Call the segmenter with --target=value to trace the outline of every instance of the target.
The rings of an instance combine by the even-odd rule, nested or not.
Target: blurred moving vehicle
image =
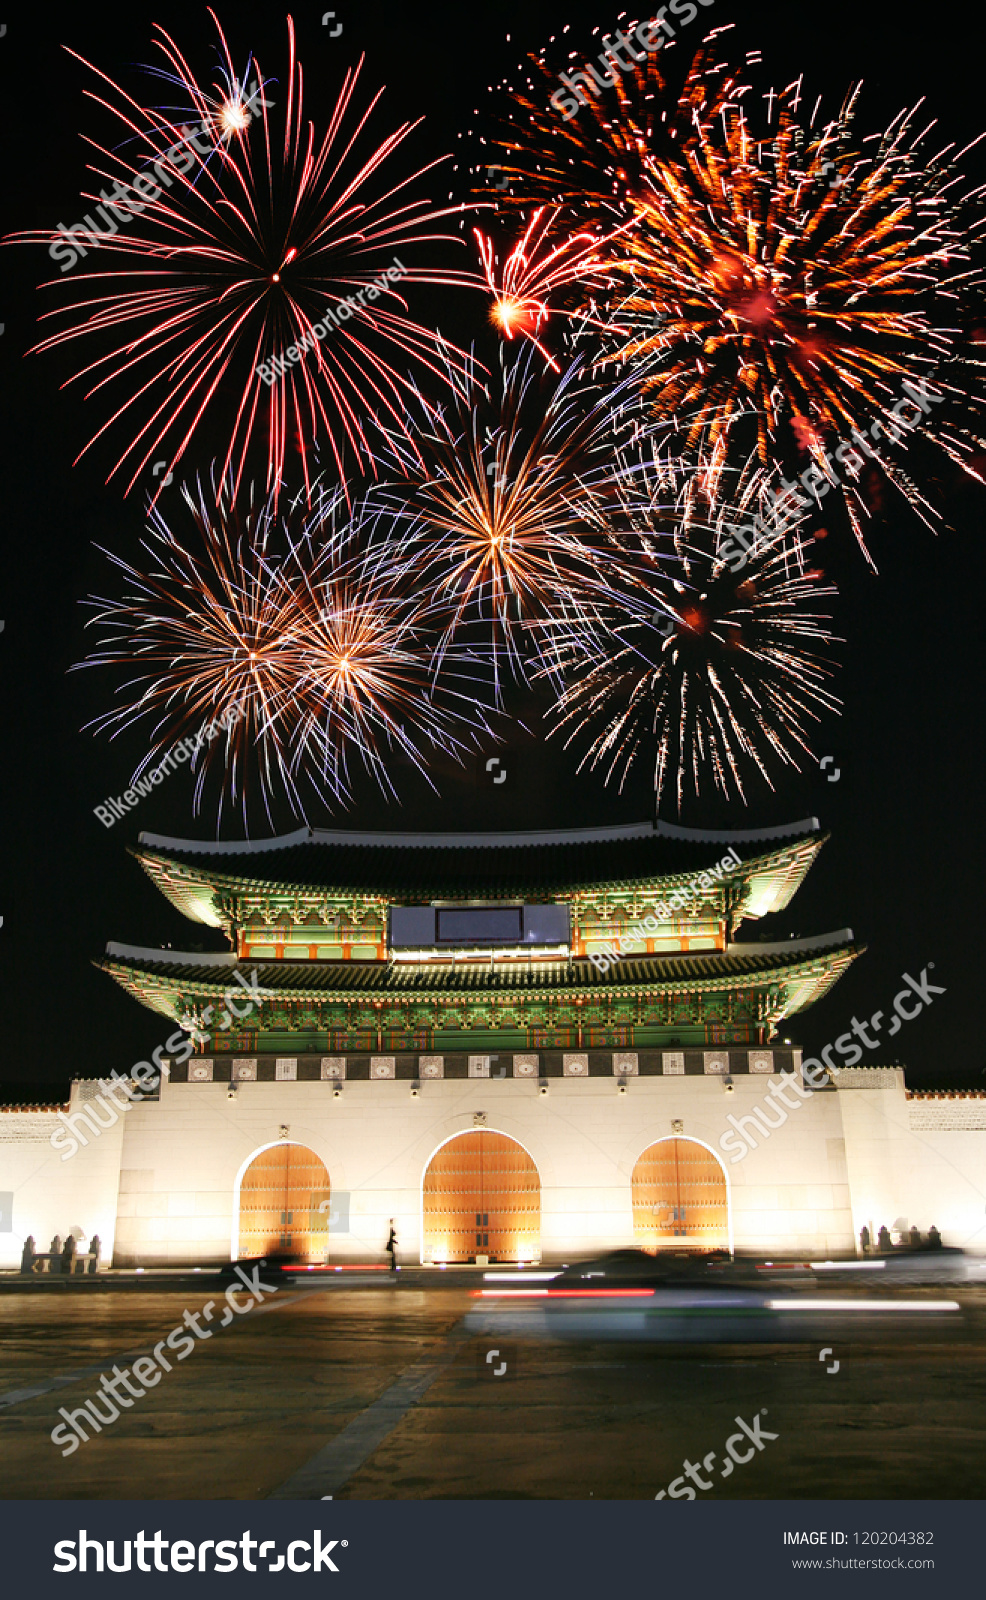
[[[654,1287],[722,1280],[724,1274],[735,1277],[735,1266],[727,1252],[700,1253],[661,1251],[656,1254],[637,1248],[625,1248],[609,1252],[600,1257],[566,1266],[552,1280],[551,1289],[597,1285]]]
[[[682,1343],[804,1342],[845,1337],[848,1323],[855,1337],[907,1339],[917,1325],[961,1323],[959,1302],[910,1291],[921,1287],[911,1276],[905,1283],[881,1261],[763,1263],[718,1253],[705,1255],[623,1249],[565,1267],[547,1282],[521,1285],[514,1274],[498,1283],[493,1273],[482,1290],[474,1291],[477,1303],[465,1319],[469,1332],[520,1337]]]

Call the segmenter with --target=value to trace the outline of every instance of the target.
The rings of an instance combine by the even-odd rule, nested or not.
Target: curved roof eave
[[[389,963],[334,962],[330,963],[241,961],[219,956],[203,959],[200,952],[174,952],[119,945],[108,945],[105,960],[93,962],[142,1003],[169,1016],[167,992],[195,990],[204,995],[223,990],[233,969],[250,973],[263,998],[299,1002],[402,1000],[433,997],[445,991],[468,994],[475,998],[533,1000],[582,991],[635,995],[646,989],[710,991],[725,984],[791,985],[795,990],[783,1014],[792,1015],[825,993],[861,951],[849,928],[813,938],[786,941],[774,946],[749,945],[720,952],[693,952],[674,956],[624,957],[607,974],[599,974],[588,961],[537,965],[514,972],[493,974],[502,981],[491,983],[486,966],[451,974]]]
[[[196,845],[191,856],[184,853],[185,842],[142,833],[132,853],[159,890],[190,920],[218,928],[230,926],[236,897],[287,895],[332,899],[356,896],[381,902],[430,903],[451,898],[474,902],[519,898],[559,898],[652,890],[664,896],[706,877],[743,886],[731,909],[734,922],[780,910],[790,901],[825,840],[814,817],[782,829],[749,830],[717,835],[642,823],[625,829],[559,830],[549,835],[439,835],[462,844],[462,856],[426,835],[320,835],[310,830],[272,842],[252,843],[248,862],[239,847]],[[709,862],[709,846],[719,848],[732,839],[734,862]],[[396,841],[412,837],[419,842],[408,852]]]
[[[821,831],[818,819],[811,817],[793,823],[758,829],[712,830],[687,828],[661,821],[550,830],[452,832],[442,831],[420,831],[404,833],[303,828],[268,840],[222,841],[195,841],[141,831],[138,844],[154,851],[175,851],[183,854],[248,855],[304,844],[421,849],[542,847],[661,836],[690,842],[729,843],[772,841]]]

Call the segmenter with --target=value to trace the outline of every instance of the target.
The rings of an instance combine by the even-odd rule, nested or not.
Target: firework
[[[121,680],[120,704],[90,725],[117,734],[138,723],[149,723],[150,747],[135,776],[152,768],[181,737],[230,707],[240,712],[221,744],[206,744],[196,766],[194,809],[199,811],[210,770],[220,768],[219,819],[227,802],[241,801],[244,823],[250,794],[256,785],[269,824],[276,801],[285,800],[295,816],[306,817],[306,792],[331,808],[351,804],[354,763],[394,795],[390,763],[400,757],[425,772],[427,754],[440,750],[459,757],[482,720],[473,695],[453,681],[466,670],[452,660],[439,687],[430,674],[434,635],[396,543],[379,545],[358,515],[351,518],[341,492],[321,496],[309,512],[279,511],[273,494],[255,498],[242,511],[228,488],[200,484],[182,492],[195,535],[185,544],[153,507],[141,568],[111,555],[132,590],[121,599],[92,598],[99,641],[82,666],[109,666]]]
[[[444,651],[440,679],[434,671],[436,620],[434,604],[422,598],[410,556],[394,539],[365,538],[360,531],[322,555],[311,583],[318,600],[317,614],[307,606],[296,636],[304,668],[298,684],[299,701],[313,705],[304,714],[295,733],[298,745],[312,750],[319,784],[339,799],[351,796],[351,767],[356,759],[384,793],[397,798],[390,765],[395,758],[414,766],[434,788],[427,771],[429,756],[442,752],[460,761],[479,731],[490,731],[481,707],[481,689],[470,652]]]
[[[477,228],[473,230],[480,253],[487,289],[492,299],[490,320],[509,341],[516,335],[529,339],[555,373],[562,371],[558,362],[540,342],[540,334],[549,317],[549,298],[583,279],[590,268],[600,268],[614,235],[600,238],[590,233],[567,234],[552,245],[547,238],[560,217],[558,208],[537,207],[516,244],[506,257],[501,272],[491,239]]]
[[[609,319],[600,359],[620,365],[648,356],[637,372],[656,425],[678,428],[690,448],[702,437],[735,436],[742,453],[752,437],[762,463],[813,468],[841,488],[854,530],[863,548],[867,508],[859,450],[843,482],[825,452],[880,424],[876,465],[925,519],[933,513],[912,475],[922,463],[920,451],[904,462],[918,435],[977,478],[982,449],[981,361],[961,325],[981,297],[984,279],[975,257],[984,226],[979,192],[960,192],[959,151],[926,152],[929,134],[914,111],[900,114],[882,135],[854,140],[858,88],[849,93],[837,119],[819,125],[819,108],[801,118],[802,82],[770,96],[762,126],[746,107],[747,86],[706,48],[698,54],[676,96],[653,58],[623,74],[567,124],[548,107],[540,85],[514,96],[521,112],[499,138],[515,204],[550,200],[571,209],[577,224],[599,230],[621,223],[622,258],[586,275],[593,324]],[[908,385],[929,384],[941,405],[903,434],[893,414]]]
[[[403,291],[409,283],[472,284],[473,274],[403,264],[400,252],[444,241],[438,224],[453,208],[435,210],[420,194],[418,184],[437,162],[406,175],[396,172],[396,157],[417,124],[403,123],[377,144],[368,131],[381,91],[365,102],[359,83],[363,61],[346,73],[324,137],[318,138],[304,114],[301,71],[289,18],[289,66],[284,84],[266,78],[256,63],[237,76],[225,37],[219,28],[220,68],[212,86],[200,85],[174,41],[162,30],[156,42],[167,64],[156,72],[179,102],[161,111],[140,105],[94,66],[105,92],[89,96],[114,115],[121,142],[111,151],[90,138],[92,173],[133,197],[113,208],[103,191],[86,195],[91,208],[73,238],[87,258],[84,268],[54,281],[66,302],[45,315],[59,324],[35,349],[91,347],[91,358],[74,376],[110,413],[86,448],[110,431],[128,439],[108,476],[125,475],[128,492],[155,458],[163,455],[174,469],[203,427],[224,438],[222,472],[239,487],[254,448],[268,489],[279,487],[290,451],[296,452],[309,490],[311,439],[322,437],[337,464],[367,462],[365,419],[376,416],[399,428],[404,417],[408,359],[440,372],[434,334],[409,317]],[[65,251],[62,235],[36,231],[12,237]],[[287,356],[286,371],[274,378],[271,359]]]
[[[832,669],[817,647],[832,642],[819,602],[834,593],[809,564],[809,541],[795,520],[780,539],[756,547],[740,572],[731,570],[722,553],[734,528],[747,525],[769,490],[755,462],[733,485],[733,503],[723,490],[721,465],[712,463],[683,475],[680,461],[655,461],[624,473],[619,503],[610,507],[611,558],[600,578],[593,617],[567,618],[552,631],[551,658],[565,685],[552,714],[555,734],[587,746],[579,767],[601,768],[606,781],[624,782],[634,762],[657,741],[654,780],[658,804],[672,790],[680,813],[687,788],[698,794],[709,780],[722,794],[746,800],[745,774],[755,771],[772,787],[771,768],[778,763],[797,768],[809,750],[810,725],[839,704],[826,685]]]
[[[371,493],[415,552],[420,584],[446,618],[435,660],[440,661],[454,639],[485,653],[498,685],[502,666],[522,680],[547,623],[561,607],[578,609],[585,582],[600,554],[593,536],[600,523],[595,507],[611,478],[613,439],[620,426],[619,394],[602,395],[586,382],[580,363],[571,364],[558,380],[539,372],[529,349],[504,357],[500,370],[486,381],[473,362],[460,380],[450,372],[454,400],[435,410],[421,405],[422,418],[412,449],[394,435],[380,464],[381,485]]]

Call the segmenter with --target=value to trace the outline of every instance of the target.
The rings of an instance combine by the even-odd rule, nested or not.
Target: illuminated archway
[[[540,1178],[535,1163],[522,1145],[508,1136],[489,1129],[475,1129],[452,1137],[436,1150],[425,1170],[422,1188],[422,1261],[466,1263],[484,1256],[490,1261],[532,1262],[540,1258]]]
[[[296,1142],[282,1141],[266,1147],[250,1160],[241,1175],[238,1191],[237,1256],[244,1257],[290,1255],[315,1260],[323,1260],[327,1250],[330,1189],[329,1175],[323,1161],[308,1148]]]
[[[653,1252],[667,1247],[699,1251],[731,1250],[728,1182],[723,1165],[710,1147],[695,1139],[677,1136],[661,1139],[647,1148],[635,1163],[631,1179],[634,1241],[637,1246]]]

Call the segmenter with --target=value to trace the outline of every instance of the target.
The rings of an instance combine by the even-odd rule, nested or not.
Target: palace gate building
[[[392,1217],[405,1263],[559,1262],[616,1247],[822,1256],[853,1251],[861,1226],[937,1225],[949,1243],[980,1245],[986,1097],[910,1094],[899,1070],[857,1064],[802,1076],[801,1051],[783,1038],[786,1021],[828,991],[860,951],[849,929],[776,943],[756,941],[756,920],[788,905],[825,841],[812,818],[784,828],[708,833],[662,823],[524,834],[375,834],[304,829],[269,841],[216,844],[142,834],[134,856],[155,885],[191,921],[224,932],[228,954],[108,945],[101,968],[161,1019],[160,1083],[145,1100],[118,1111],[97,1082],[75,1081],[69,1105],[6,1109],[0,1122],[13,1229],[0,1237],[0,1264],[14,1266],[27,1233],[44,1249],[51,1234],[100,1235],[105,1260],[118,1266],[203,1264],[279,1251],[332,1265],[380,1260]],[[784,1073],[806,1089],[784,1117],[770,1091]],[[150,1076],[107,1051],[106,1067],[147,1082]]]

